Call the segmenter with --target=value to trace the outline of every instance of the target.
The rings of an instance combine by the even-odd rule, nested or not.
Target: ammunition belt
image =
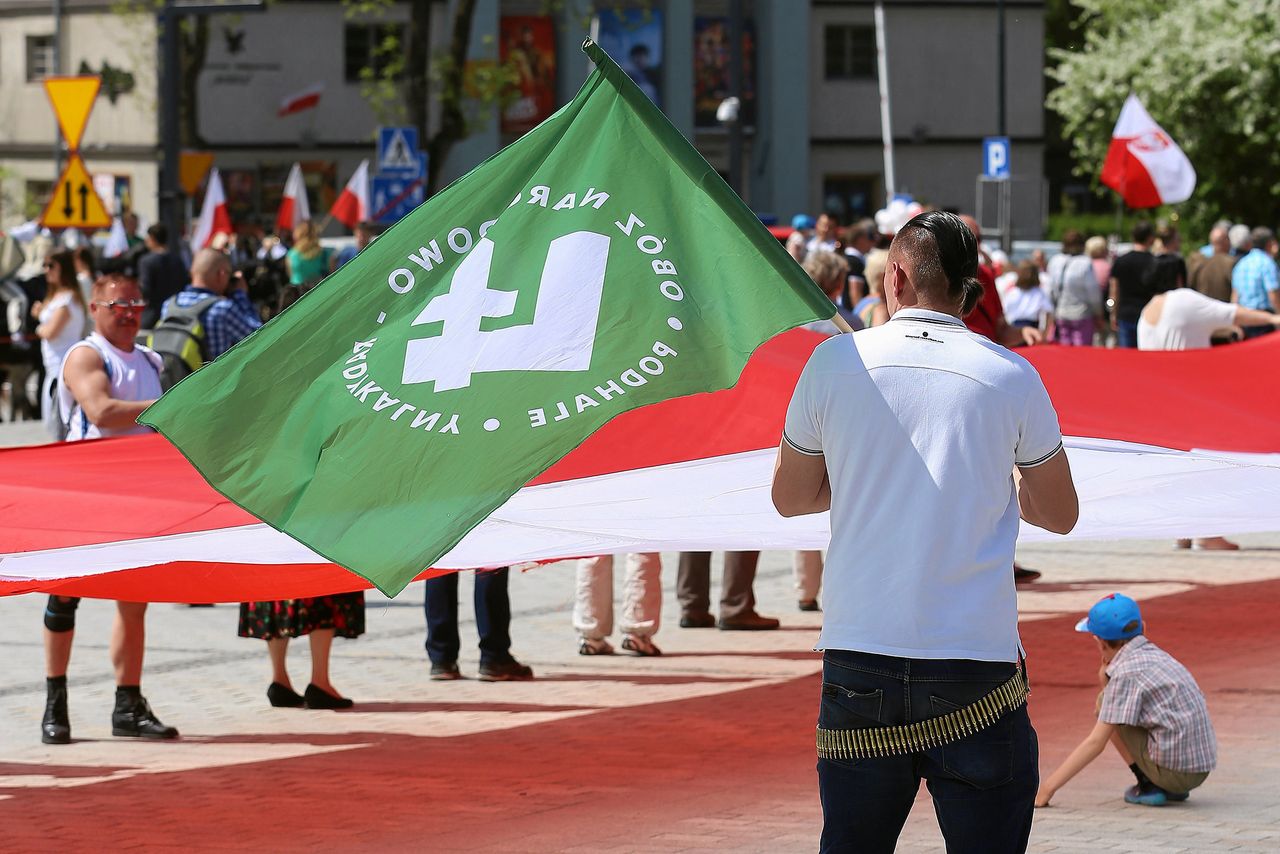
[[[1022,667],[1008,681],[973,703],[941,716],[906,725],[853,729],[833,729],[817,728],[817,753],[821,759],[859,759],[912,754],[952,743],[981,731],[1026,702],[1029,691]]]

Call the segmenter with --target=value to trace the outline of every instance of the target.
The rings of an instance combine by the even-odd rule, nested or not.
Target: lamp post
[[[183,207],[182,190],[179,178],[179,143],[180,59],[180,24],[183,16],[238,12],[265,12],[265,0],[229,0],[225,2],[192,2],[188,0],[167,0],[159,13],[162,62],[160,99],[161,111],[161,136],[163,156],[159,195],[160,218],[168,230],[171,249],[176,246],[175,241],[180,238]]]

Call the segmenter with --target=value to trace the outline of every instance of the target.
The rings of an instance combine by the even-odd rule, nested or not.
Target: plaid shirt
[[[1238,302],[1242,307],[1271,311],[1270,293],[1280,288],[1276,262],[1266,252],[1259,248],[1254,248],[1236,263],[1232,271],[1232,287],[1238,295]]]
[[[1135,726],[1149,731],[1148,749],[1150,757],[1158,766],[1174,771],[1192,773],[1212,771],[1218,758],[1216,740],[1204,697],[1195,680],[1183,665],[1140,634],[1119,650],[1106,669],[1110,680],[1104,690],[1098,719],[1110,724]]]
[[[230,296],[220,299],[206,310],[202,322],[208,359],[212,361],[263,325],[246,292],[240,289],[231,292]],[[174,297],[179,307],[188,307],[207,297],[216,296],[213,292],[193,285],[189,285]],[[165,302],[165,315],[169,304]]]

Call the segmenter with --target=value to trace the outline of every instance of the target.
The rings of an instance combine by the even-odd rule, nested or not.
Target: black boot
[[[154,714],[136,686],[118,686],[116,693],[115,708],[112,714],[112,735],[117,736],[156,739],[176,739],[179,734],[176,728],[164,725]]]
[[[66,744],[71,742],[66,676],[47,678],[47,696],[46,707],[42,721],[42,742],[46,744]]]

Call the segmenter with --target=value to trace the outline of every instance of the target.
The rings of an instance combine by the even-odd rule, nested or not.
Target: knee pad
[[[80,600],[73,597],[61,597],[50,595],[44,615],[44,624],[46,628],[55,633],[63,633],[71,631],[75,628],[76,613]]]

